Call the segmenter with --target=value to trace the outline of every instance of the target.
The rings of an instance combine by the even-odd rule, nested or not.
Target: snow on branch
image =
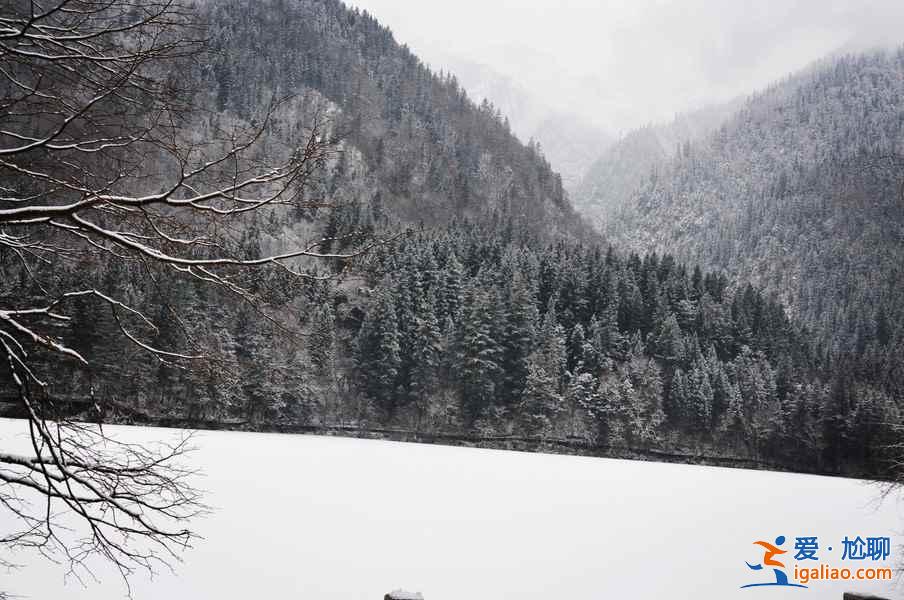
[[[192,472],[178,465],[189,448],[187,439],[168,447],[118,443],[100,426],[67,421],[48,388],[42,369],[67,361],[94,368],[98,358],[65,337],[77,304],[91,303],[101,309],[131,346],[163,364],[189,368],[204,355],[189,339],[190,350],[159,346],[159,323],[131,299],[99,288],[92,279],[91,264],[141,265],[149,277],[188,277],[249,303],[262,314],[264,301],[248,283],[248,273],[270,268],[288,279],[321,279],[387,240],[355,241],[348,252],[331,251],[333,239],[320,239],[271,253],[250,250],[235,240],[246,220],[263,211],[329,207],[329,200],[305,200],[305,189],[334,153],[321,124],[313,123],[294,149],[259,150],[286,99],[273,99],[248,126],[236,117],[225,119],[234,126],[210,125],[213,116],[194,107],[194,92],[179,87],[206,48],[203,32],[187,9],[170,0],[9,0],[0,9],[0,258],[20,265],[24,274],[34,280],[36,271],[66,266],[77,278],[62,290],[36,282],[37,293],[5,295],[0,301],[0,374],[10,376],[29,427],[32,454],[0,453],[0,504],[19,518],[23,528],[0,539],[11,547],[28,546],[67,561],[78,576],[84,575],[88,557],[97,554],[111,561],[125,577],[138,567],[150,570],[175,558],[194,538],[185,523],[205,510],[189,481]],[[327,262],[331,270],[316,269]]]

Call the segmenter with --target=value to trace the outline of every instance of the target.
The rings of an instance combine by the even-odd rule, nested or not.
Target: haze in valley
[[[686,0],[678,3],[661,0],[564,0],[557,2],[530,0],[462,0],[452,3],[439,0],[351,0],[350,4],[371,12],[434,68],[454,71],[478,103],[485,92],[498,95],[489,99],[509,114],[515,131],[524,137],[552,114],[578,120],[613,136],[649,123],[667,120],[679,113],[749,93],[833,52],[901,42],[900,25],[904,20],[904,4],[898,0],[762,0]]]

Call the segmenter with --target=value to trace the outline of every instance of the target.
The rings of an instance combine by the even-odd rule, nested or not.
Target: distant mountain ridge
[[[647,177],[665,167],[668,161],[680,151],[682,145],[702,139],[720,127],[743,103],[741,98],[724,103],[710,106],[677,116],[669,124],[649,125],[629,132],[612,144],[595,160],[575,187],[571,197],[576,207],[595,224],[623,210],[630,209],[631,195]]]
[[[615,244],[634,251],[672,251],[682,260],[730,273],[779,295],[832,351],[853,357],[854,370],[879,374],[893,390],[904,390],[900,356],[904,355],[904,200],[901,196],[904,160],[904,49],[856,54],[825,60],[749,98],[739,111],[709,136],[682,147],[681,151],[644,175],[631,191],[613,185],[615,201],[600,204],[590,195],[587,211],[602,216],[601,228]]]

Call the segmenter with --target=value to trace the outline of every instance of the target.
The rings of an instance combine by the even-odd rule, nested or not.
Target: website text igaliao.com
[[[860,581],[887,581],[892,579],[892,569],[887,567],[863,568],[835,568],[822,564],[817,567],[807,567],[795,563],[794,572],[794,578],[802,584],[818,581],[839,581],[843,580]]]

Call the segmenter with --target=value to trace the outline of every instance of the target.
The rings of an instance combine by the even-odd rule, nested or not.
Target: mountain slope
[[[477,107],[452,75],[437,76],[369,14],[347,9],[339,0],[270,1],[228,0],[205,4],[202,18],[210,24],[214,61],[202,74],[202,83],[213,92],[216,109],[248,118],[274,96],[320,94],[335,105],[332,130],[360,155],[360,161],[344,171],[342,179],[347,182],[350,176],[366,180],[367,185],[354,189],[355,201],[366,204],[376,202],[404,221],[439,223],[456,216],[499,210],[516,216],[522,224],[537,231],[571,233],[584,229],[565,198],[561,180],[535,148],[523,145],[513,135],[502,116],[486,102]]]
[[[602,226],[611,239],[631,249],[670,250],[683,260],[726,271],[779,294],[835,353],[853,357],[857,370],[878,376],[888,387],[900,392],[904,383],[900,357],[904,348],[903,258],[904,200],[901,195],[904,159],[904,50],[848,56],[825,62],[750,98],[742,109],[718,131],[672,158],[655,176],[647,176],[631,194],[626,209],[613,214]]]

